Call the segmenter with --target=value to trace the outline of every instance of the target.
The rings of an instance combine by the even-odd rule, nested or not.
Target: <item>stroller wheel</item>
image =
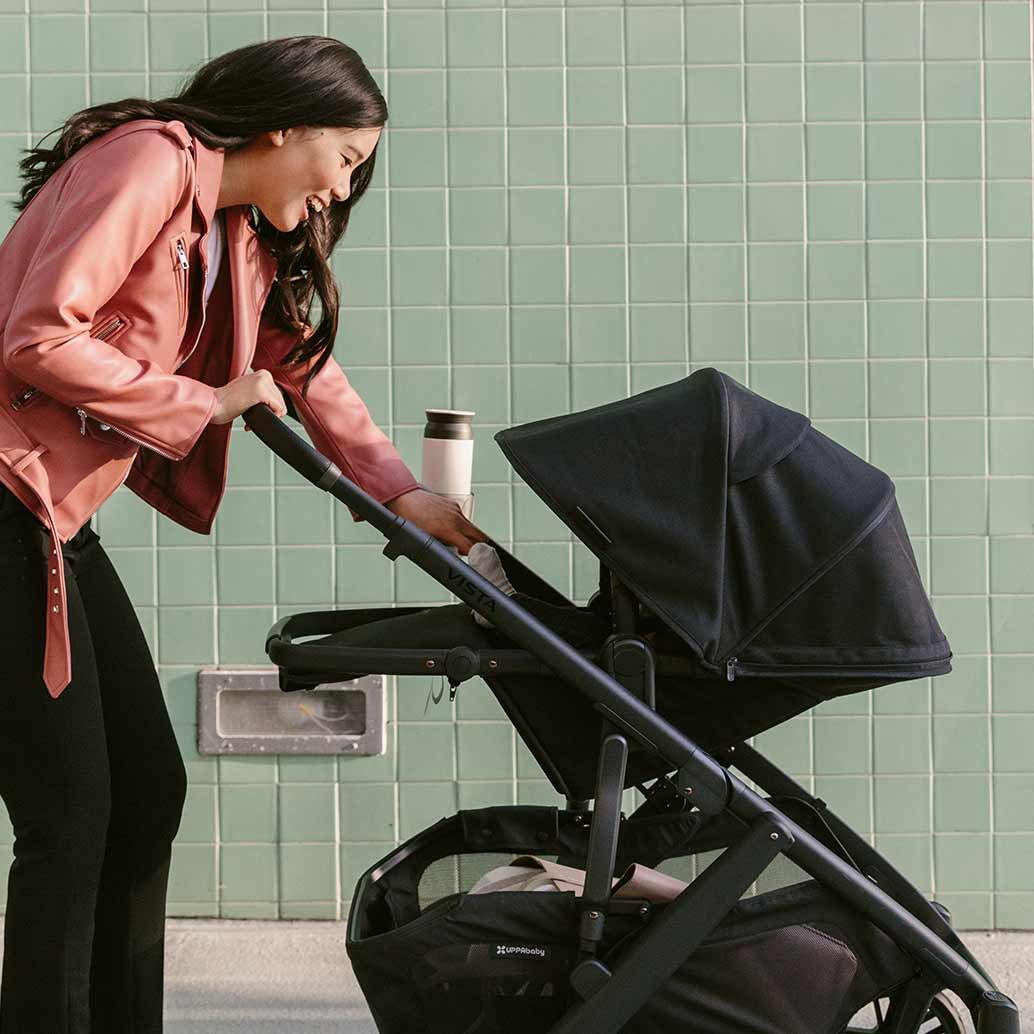
[[[938,993],[932,1000],[925,1017],[916,1034],[966,1034],[970,1030],[962,1013],[951,999],[943,993]],[[886,1017],[889,1003],[887,999],[881,999],[873,1003],[868,1012],[875,1010],[877,1022],[869,1026],[870,1016],[865,1017],[866,1025],[851,1025],[845,1029],[844,1034],[880,1034],[884,1029],[883,1017]]]

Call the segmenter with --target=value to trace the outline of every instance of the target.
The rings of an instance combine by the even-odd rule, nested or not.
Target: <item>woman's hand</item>
[[[231,380],[224,386],[215,388],[217,402],[209,422],[219,424],[228,423],[257,403],[265,403],[277,417],[283,418],[287,412],[286,403],[270,372],[264,368]]]
[[[445,544],[458,547],[459,554],[466,556],[474,543],[487,541],[489,537],[464,516],[457,502],[423,489],[414,489],[386,503],[386,507],[394,513],[414,523]]]

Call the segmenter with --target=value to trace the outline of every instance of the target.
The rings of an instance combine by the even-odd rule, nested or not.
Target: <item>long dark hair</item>
[[[387,122],[387,106],[378,86],[355,49],[332,37],[307,35],[275,39],[244,46],[212,59],[195,72],[178,94],[155,102],[135,97],[89,107],[70,116],[60,128],[60,136],[53,148],[34,146],[18,164],[25,182],[15,209],[22,211],[48,178],[66,159],[91,139],[124,122],[142,118],[182,121],[206,146],[231,151],[243,147],[261,133],[296,126],[379,128]],[[284,365],[301,364],[319,355],[304,381],[303,392],[330,356],[337,330],[339,293],[329,262],[333,247],[346,230],[352,207],[361,199],[373,175],[377,146],[352,176],[350,196],[311,216],[291,231],[281,232],[252,205],[252,221],[258,234],[277,259],[277,273],[265,309],[284,329],[302,332],[315,295],[319,294],[321,317],[310,336],[293,347],[282,360]]]

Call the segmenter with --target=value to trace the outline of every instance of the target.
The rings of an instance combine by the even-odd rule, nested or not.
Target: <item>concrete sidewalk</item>
[[[341,922],[198,920],[169,919],[166,940],[165,1034],[290,1034],[378,1034],[344,952],[345,923]],[[963,934],[964,940],[1006,993],[1014,998],[1022,1011],[1024,1034],[1034,1034],[1034,933],[972,933]]]
[[[166,997],[166,1034],[271,1034],[288,1029],[293,1034],[377,1034],[351,969],[344,948],[345,924],[340,922],[169,920],[167,935]],[[1004,992],[1016,1000],[1024,1017],[1023,1032],[1034,1034],[1034,933],[972,933],[963,934],[964,940]]]
[[[345,953],[345,922],[201,920],[171,919],[167,921],[165,1023],[166,1034],[298,1034],[378,1034]]]

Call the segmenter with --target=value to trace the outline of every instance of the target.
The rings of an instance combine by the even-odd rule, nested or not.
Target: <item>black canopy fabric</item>
[[[808,417],[773,403],[710,367],[681,380],[605,405],[500,431],[494,437],[518,474],[674,634],[668,644],[698,661],[698,678],[658,688],[658,706],[708,746],[718,746],[769,727],[828,697],[950,670],[950,647],[930,607],[889,477],[811,426]]]
[[[812,427],[808,417],[773,403],[710,367],[684,379],[605,405],[504,430],[494,436],[514,469],[661,623],[653,641],[658,652],[685,654],[694,662],[691,676],[657,678],[657,710],[711,751],[755,735],[831,697],[950,671],[951,650],[929,604],[889,476]],[[601,720],[579,696],[542,681],[509,678],[487,680],[557,790],[573,797],[592,797]],[[661,772],[655,759],[633,753],[625,785]]]
[[[612,569],[649,611],[643,624],[658,654],[689,658],[687,675],[657,675],[657,711],[709,751],[760,733],[831,697],[950,670],[950,650],[926,596],[889,477],[814,429],[805,416],[774,404],[711,368],[677,381],[610,404],[501,431],[495,437],[516,471],[601,559],[601,573]],[[577,800],[594,797],[601,716],[577,690],[549,677],[499,676],[484,679],[557,791]],[[466,606],[457,605],[375,622],[327,638],[354,645],[513,647],[503,632],[478,627]],[[597,650],[610,630],[598,601],[579,609],[494,542],[520,603],[578,649]],[[666,762],[632,745],[625,786],[667,772]]]

